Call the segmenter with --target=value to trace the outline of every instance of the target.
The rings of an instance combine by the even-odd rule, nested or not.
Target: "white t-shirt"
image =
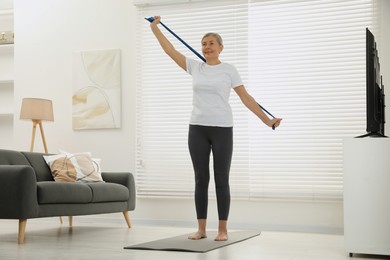
[[[186,68],[188,73],[192,75],[193,87],[193,107],[190,124],[195,125],[226,127],[233,127],[233,118],[229,100],[231,89],[243,85],[241,78],[237,70],[233,65],[225,63],[221,63],[217,65],[209,65],[206,63],[189,58],[186,58]]]

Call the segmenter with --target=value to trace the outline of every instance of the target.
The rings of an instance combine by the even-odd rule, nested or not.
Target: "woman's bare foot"
[[[204,238],[208,238],[207,237],[206,233],[201,231],[197,231],[197,232],[189,236],[188,235],[188,239],[193,240],[199,240]]]
[[[219,223],[218,229],[218,233],[214,240],[217,241],[227,241],[228,239],[227,224],[227,220],[220,220]]]
[[[217,241],[227,241],[228,239],[228,237],[227,232],[218,232],[218,233],[214,240]]]
[[[198,219],[198,231],[195,233],[189,236],[188,235],[188,239],[195,240],[199,240],[205,238],[207,238],[206,231],[206,219]]]

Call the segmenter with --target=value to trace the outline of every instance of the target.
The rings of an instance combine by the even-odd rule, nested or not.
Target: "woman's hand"
[[[269,124],[266,124],[270,127],[275,127],[275,128],[279,126],[281,122],[282,119],[280,118],[274,118],[272,119],[271,119]]]
[[[153,17],[154,19],[153,23],[152,21],[150,25],[152,26],[156,26],[160,23],[161,17],[159,16],[155,16]]]

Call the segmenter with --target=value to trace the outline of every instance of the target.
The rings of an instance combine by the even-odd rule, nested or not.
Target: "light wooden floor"
[[[350,259],[344,248],[344,241],[343,236],[337,235],[294,233],[272,232],[263,232],[260,236],[229,246],[206,253],[195,253],[131,250],[124,250],[124,246],[193,232],[195,230],[185,227],[149,226],[133,223],[133,228],[128,229],[122,215],[118,213],[118,218],[113,221],[99,221],[100,218],[74,217],[73,228],[67,227],[67,223],[60,225],[58,218],[50,218],[34,220],[29,220],[27,224],[25,244],[17,245],[17,228],[18,222],[14,220],[0,220],[0,260],[25,259],[63,259],[69,260],[100,259],[110,260],[119,259],[138,259],[147,260],[151,259],[166,260],[219,260],[230,260],[234,259],[243,260],[261,259],[268,260],[333,260]],[[390,259],[390,257],[358,255],[355,259]]]

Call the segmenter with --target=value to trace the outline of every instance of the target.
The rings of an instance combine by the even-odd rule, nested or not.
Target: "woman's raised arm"
[[[160,22],[161,18],[160,16],[154,16],[154,21],[150,24],[152,32],[153,32],[158,41],[160,45],[163,49],[166,54],[176,62],[176,64],[184,70],[186,70],[186,57],[175,49],[171,42],[169,41],[161,31],[158,26]]]

